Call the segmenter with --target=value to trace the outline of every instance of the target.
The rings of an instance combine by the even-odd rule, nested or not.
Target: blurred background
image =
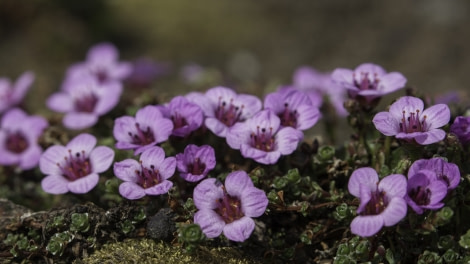
[[[293,1],[277,0],[239,1],[219,0],[182,1],[168,0],[89,0],[73,1],[51,0],[0,0],[0,75],[15,79],[24,71],[31,70],[36,73],[36,81],[27,98],[30,110],[45,109],[44,101],[53,92],[59,89],[67,67],[73,63],[85,60],[87,50],[94,44],[104,41],[112,42],[119,48],[121,60],[130,61],[143,57],[162,63],[165,73],[151,85],[154,90],[167,97],[194,89],[203,90],[211,87],[197,87],[174,81],[179,76],[183,67],[193,62],[212,73],[212,84],[226,84],[240,91],[261,95],[271,90],[274,84],[289,83],[294,70],[301,65],[309,65],[321,71],[331,71],[337,67],[353,68],[364,62],[371,62],[381,65],[388,71],[401,71],[408,79],[408,84],[427,94],[437,94],[452,90],[465,91],[469,88],[470,53],[469,49],[470,1],[457,1],[426,0],[416,1],[353,1],[347,0],[327,1],[297,0]]]

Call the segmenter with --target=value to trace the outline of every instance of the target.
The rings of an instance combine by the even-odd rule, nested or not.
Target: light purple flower
[[[407,195],[404,197],[409,206],[418,214],[422,214],[425,209],[435,210],[443,207],[444,205],[441,201],[446,196],[447,192],[447,185],[442,181],[438,179],[435,172],[428,170],[422,170],[415,172],[408,173],[408,178]]]
[[[407,192],[407,181],[404,175],[395,174],[384,177],[380,182],[377,174],[375,170],[369,167],[356,169],[352,174],[348,183],[348,189],[351,194],[360,199],[360,204],[357,210],[357,215],[351,223],[351,232],[362,237],[370,237],[377,233],[384,226],[392,226],[396,224],[406,216],[407,210],[407,204],[404,198]]]
[[[323,104],[322,96],[327,96],[330,102],[333,106],[339,116],[346,116],[348,113],[344,107],[344,103],[346,100],[346,92],[343,88],[332,80],[331,73],[326,73],[320,72],[308,66],[304,66],[297,68],[293,75],[293,87],[307,93],[313,104],[319,107]]]
[[[18,108],[8,110],[3,116],[0,125],[0,165],[16,165],[25,170],[34,168],[38,163],[42,153],[42,149],[37,142],[39,137],[42,135],[44,129],[48,128],[48,123],[45,118],[38,116],[28,116],[25,112]]]
[[[254,229],[255,224],[252,218],[261,216],[265,211],[268,204],[268,200],[264,191],[255,187],[246,172],[242,171],[236,171],[229,174],[225,180],[225,186],[213,178],[204,180],[195,187],[193,196],[195,206],[199,209],[194,216],[194,222],[200,226],[204,234],[209,238],[217,237],[223,232],[224,236],[233,241],[242,242],[249,238]]]
[[[260,163],[265,164],[273,164],[277,162],[281,155],[289,155],[296,149],[299,142],[303,137],[303,133],[300,131],[291,127],[285,127],[281,128],[281,120],[276,114],[269,109],[266,109],[259,112],[243,123],[238,123],[231,127],[227,135],[226,139],[229,146],[234,149],[240,149],[242,155],[246,158],[251,158]]]
[[[119,82],[123,81],[132,71],[132,65],[127,62],[122,62],[118,61],[119,57],[119,52],[113,44],[109,43],[99,43],[90,48],[87,54],[86,61],[75,64],[69,67],[66,74],[66,78],[62,86],[62,89],[68,89],[69,85],[81,80],[83,78],[88,78],[92,75],[100,83]]]
[[[47,105],[50,109],[62,113],[66,113],[62,121],[65,127],[71,129],[78,130],[90,127],[94,125],[98,122],[99,116],[104,115],[115,107],[119,101],[123,89],[121,83],[116,82],[103,84],[99,84],[96,80],[92,78],[84,79],[80,82],[76,82],[70,85],[67,90],[63,90],[50,96],[47,101]]]
[[[120,194],[124,197],[131,200],[139,199],[147,195],[160,195],[168,192],[173,185],[173,183],[168,180],[174,174],[176,166],[176,159],[172,157],[165,158],[165,154],[162,148],[154,146],[142,152],[139,162],[133,159],[128,159],[114,163],[114,174],[120,179],[124,181],[119,187]]]
[[[216,164],[215,153],[214,149],[208,145],[204,145],[199,147],[193,144],[190,144],[185,148],[184,153],[180,153],[176,155],[176,160],[177,168],[179,172],[181,177],[190,182],[197,182],[206,177],[209,172],[214,168]]]
[[[179,137],[183,137],[187,136],[192,132],[196,130],[201,127],[204,119],[204,115],[202,109],[196,104],[191,102],[182,96],[176,96],[167,104],[161,106],[157,106],[164,117],[172,120],[173,124],[173,130],[172,135]]]
[[[34,80],[36,78],[32,72],[25,72],[19,77],[15,83],[13,83],[7,78],[0,78],[0,114],[12,107],[18,104],[22,101]]]
[[[226,87],[215,87],[208,90],[204,95],[199,93],[191,93],[186,96],[187,99],[199,105],[205,114],[205,126],[215,134],[220,137],[225,137],[229,128],[238,123],[244,121],[252,116],[260,110],[262,106],[261,101],[256,96],[244,94],[238,94]]]
[[[451,132],[457,136],[459,140],[462,144],[466,144],[470,143],[470,117],[459,116],[455,118],[454,122],[451,126],[450,128],[450,132]]]
[[[157,62],[149,58],[139,58],[132,63],[132,70],[130,74],[126,77],[126,82],[134,86],[143,87],[147,87],[157,78],[161,76],[165,75],[169,73],[171,68],[169,64],[161,62]]]
[[[180,70],[180,75],[184,82],[188,83],[189,84],[193,84],[198,83],[202,81],[204,77],[205,69],[201,65],[194,63],[188,63],[182,67],[181,72]]]
[[[359,96],[365,98],[368,103],[375,99],[398,90],[404,87],[407,80],[401,73],[395,72],[387,73],[381,66],[370,63],[365,63],[358,66],[354,71],[349,69],[339,68],[332,73],[332,79],[343,87],[348,90],[349,96],[354,99]]]
[[[310,128],[316,124],[321,115],[317,106],[314,106],[308,96],[303,92],[290,87],[284,87],[275,92],[269,94],[265,97],[264,104],[264,109],[270,109],[280,118],[282,127],[292,127],[299,130],[305,130]]]
[[[114,152],[111,148],[104,146],[95,147],[97,141],[95,137],[89,134],[84,133],[77,136],[70,141],[66,146],[56,145],[49,147],[42,155],[39,162],[40,169],[42,173],[48,175],[42,180],[41,184],[44,191],[53,194],[61,194],[69,192],[81,194],[88,192],[96,186],[99,180],[99,174],[107,170],[111,165],[114,159]]]
[[[113,133],[114,137],[117,141],[115,147],[118,149],[134,149],[136,155],[141,153],[146,149],[151,147],[158,143],[166,141],[173,131],[173,125],[172,121],[164,117],[156,106],[149,105],[137,111],[135,118],[130,116],[123,116],[116,119],[114,124]]]
[[[446,135],[445,131],[439,128],[447,124],[450,119],[450,110],[448,106],[444,104],[438,104],[428,108],[423,111],[424,106],[422,100],[418,98],[409,96],[405,96],[400,98],[390,106],[389,112],[381,112],[375,115],[373,122],[377,130],[387,136],[394,136],[399,139],[403,139],[407,141],[415,141],[419,144],[426,145],[441,141]]]
[[[414,162],[409,169],[408,176],[416,174],[422,170],[429,170],[434,172],[439,180],[443,181],[446,185],[448,190],[452,190],[456,188],[460,182],[461,178],[459,168],[456,164],[447,162],[443,158],[435,157],[437,158],[425,159],[421,159]]]

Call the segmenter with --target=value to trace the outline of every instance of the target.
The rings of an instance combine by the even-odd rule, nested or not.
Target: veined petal
[[[193,197],[194,203],[196,207],[200,210],[205,209],[213,209],[217,208],[219,199],[224,197],[223,185],[214,178],[209,178],[211,179],[206,179],[201,182],[194,188]]]
[[[240,149],[242,144],[249,144],[251,131],[250,131],[246,125],[246,124],[241,123],[237,123],[228,129],[226,136],[226,137],[227,144],[233,149]]]
[[[380,215],[368,215],[366,216],[358,216],[354,218],[350,225],[352,233],[363,237],[369,237],[374,235],[380,231],[384,224],[384,220],[382,216]]]
[[[119,189],[119,193],[124,197],[130,200],[134,200],[139,199],[145,196],[145,192],[143,188],[139,185],[133,182],[124,182],[120,184]]]
[[[297,129],[301,130],[305,130],[310,128],[315,125],[321,116],[321,114],[318,108],[314,106],[305,104],[300,106],[296,109],[298,114],[297,123]]]
[[[99,180],[99,176],[97,173],[93,173],[78,179],[74,181],[70,181],[67,185],[68,190],[71,192],[79,194],[87,193],[97,185]]]
[[[245,216],[252,217],[258,217],[262,215],[266,210],[268,204],[268,200],[264,191],[260,189],[254,187],[246,188],[246,191],[242,192],[241,196],[239,196],[241,201],[242,210]]]
[[[41,185],[43,190],[48,193],[55,194],[63,194],[68,192],[69,190],[67,187],[69,181],[62,176],[60,175],[48,175],[41,181]]]
[[[303,139],[303,133],[300,131],[291,127],[284,127],[277,132],[275,136],[275,149],[278,151],[283,155],[288,155],[292,153],[297,148],[299,141]]]
[[[152,147],[146,150],[141,154],[140,159],[141,160],[144,167],[150,168],[151,164],[158,168],[158,165],[164,160],[165,156],[164,150],[160,147],[156,146],[152,146]]]
[[[389,73],[384,75],[385,76],[380,77],[380,83],[378,87],[382,92],[390,93],[400,89],[404,87],[407,81],[407,80],[401,73],[397,72],[393,72]]]
[[[80,154],[83,150],[86,154],[90,153],[95,146],[97,141],[95,137],[93,135],[85,133],[81,133],[83,134],[80,134],[74,138],[67,144],[66,148],[72,150],[72,153],[79,152]]]
[[[390,106],[389,111],[393,116],[396,120],[401,120],[403,117],[403,111],[407,114],[412,113],[416,113],[417,109],[421,113],[423,112],[424,104],[422,100],[416,97],[408,96],[403,96],[396,101]]]
[[[176,159],[173,157],[167,157],[169,158],[164,159],[161,164],[160,163],[158,168],[160,173],[160,174],[163,179],[167,179],[173,176],[176,168]]]
[[[64,157],[67,157],[69,154],[67,150],[64,146],[56,145],[50,147],[41,155],[39,163],[39,166],[42,173],[48,175],[61,175],[62,173],[61,169],[59,168],[58,164],[64,160]]]
[[[55,93],[53,94],[47,99],[46,104],[48,108],[54,111],[62,113],[66,113],[72,111],[74,108],[74,102],[72,97],[67,93],[63,92],[58,92],[60,93]]]
[[[384,224],[386,226],[392,226],[396,224],[400,221],[406,216],[407,210],[407,204],[403,197],[394,196],[389,202],[389,203],[385,209],[381,214],[383,218]]]
[[[111,165],[114,159],[114,155],[115,155],[114,151],[110,148],[105,146],[99,146],[97,147],[91,151],[90,156],[90,160],[92,168],[94,172],[99,173],[106,171]]]
[[[421,133],[418,135],[414,137],[415,141],[419,144],[424,145],[432,144],[440,141],[444,139],[446,135],[446,133],[444,130],[438,129],[433,129],[433,130]]]
[[[449,123],[450,119],[450,111],[449,107],[445,104],[439,104],[431,106],[423,111],[422,116],[423,118],[426,117],[426,122],[427,126],[426,129],[430,130],[441,127]]]
[[[94,114],[95,113],[75,112],[69,112],[64,116],[63,121],[64,126],[70,129],[79,130],[87,128],[92,126],[97,123],[98,119],[98,115]]]
[[[144,190],[146,195],[159,195],[167,193],[171,188],[173,186],[173,182],[166,180],[165,180],[160,183]]]
[[[198,224],[200,227],[203,233],[209,238],[214,238],[219,236],[222,232],[224,228],[225,224],[225,223],[221,217],[216,213],[212,210],[208,209],[202,209],[200,210],[194,214],[194,223]]]
[[[243,192],[248,188],[254,187],[253,183],[248,175],[245,171],[234,171],[227,176],[225,180],[225,187],[227,192],[230,196],[235,197],[241,198]]]
[[[124,181],[137,182],[137,178],[136,171],[140,172],[141,168],[141,167],[140,163],[133,159],[127,159],[119,162],[115,162],[114,165],[113,170],[116,177]]]
[[[375,191],[377,188],[377,184],[379,180],[377,173],[374,169],[367,167],[363,168],[360,168],[355,170],[352,174],[350,178],[348,183],[348,187],[349,193],[356,197],[360,197],[361,192],[360,191],[361,185],[363,185],[367,186],[370,190],[371,191]]]
[[[249,238],[255,227],[255,225],[254,220],[249,217],[245,216],[231,223],[225,225],[223,229],[224,236],[228,238],[230,240],[238,242],[242,242]]]
[[[393,174],[386,177],[381,180],[378,186],[378,189],[385,192],[387,197],[395,197],[393,196],[403,197],[406,195],[407,189],[407,181],[404,175],[398,174]]]
[[[397,134],[400,130],[399,125],[399,121],[392,116],[389,112],[379,112],[374,116],[373,121],[374,124],[377,130],[378,130],[383,134],[387,136],[393,136]]]

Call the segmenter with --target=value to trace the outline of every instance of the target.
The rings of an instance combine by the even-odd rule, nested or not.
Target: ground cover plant
[[[469,189],[469,158],[470,118],[467,103],[431,98],[418,89],[408,88],[406,76],[396,71],[390,73],[375,63],[364,63],[353,69],[338,68],[329,73],[318,72],[311,67],[303,66],[294,71],[291,83],[276,87],[262,98],[219,83],[166,100],[149,92],[156,75],[150,62],[125,62],[120,59],[118,50],[112,43],[98,43],[90,49],[84,61],[72,65],[67,69],[61,87],[43,103],[51,110],[47,116],[29,112],[23,97],[34,89],[34,74],[26,71],[15,82],[5,77],[0,79],[0,186],[1,190],[0,255],[6,262],[39,263],[86,263],[98,257],[111,261],[130,257],[143,262],[153,259],[217,262],[217,257],[197,258],[214,250],[239,263],[465,263],[470,261]],[[322,122],[327,132],[324,136],[309,134],[309,130]],[[176,249],[171,257],[152,253],[156,247]],[[139,255],[127,246],[134,244],[150,251]],[[348,129],[336,125],[337,119],[347,119]],[[396,96],[388,102],[383,102],[385,94]]]

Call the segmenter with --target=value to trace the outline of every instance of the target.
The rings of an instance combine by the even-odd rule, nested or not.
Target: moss
[[[244,258],[239,252],[232,248],[227,247],[207,249],[203,248],[194,254],[190,255],[184,252],[180,247],[172,246],[162,242],[157,243],[153,240],[147,239],[129,239],[122,242],[113,243],[104,245],[101,249],[96,251],[91,255],[81,260],[76,260],[73,264],[79,264],[86,263],[90,264],[123,263],[160,263],[171,264],[176,263],[180,264],[215,263],[240,264],[255,264],[261,262]]]

